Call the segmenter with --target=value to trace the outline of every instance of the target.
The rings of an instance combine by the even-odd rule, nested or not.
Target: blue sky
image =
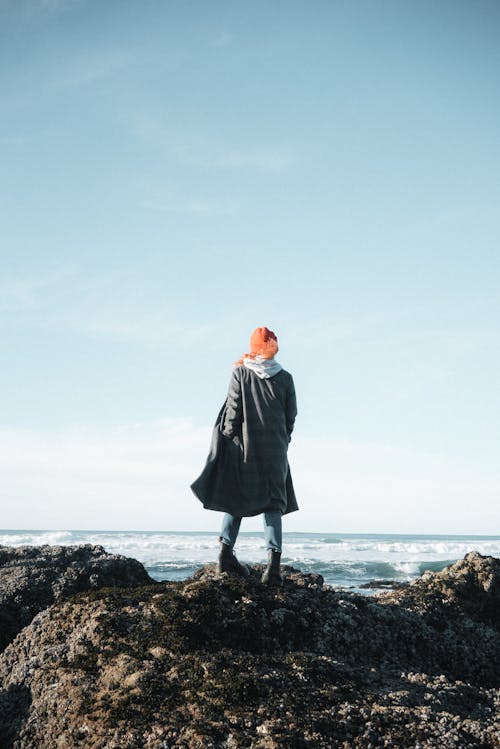
[[[205,461],[212,423],[225,395],[233,361],[244,351],[253,327],[266,324],[279,334],[281,363],[295,375],[300,414],[290,460],[302,511],[287,519],[288,530],[500,533],[499,406],[499,221],[500,7],[495,2],[239,2],[44,0],[0,0],[0,215],[1,219],[0,328],[2,344],[0,436],[0,495],[4,527],[191,529],[218,530],[219,515],[203,511],[187,488]]]

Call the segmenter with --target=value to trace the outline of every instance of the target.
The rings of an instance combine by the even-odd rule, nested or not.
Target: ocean
[[[500,557],[500,536],[361,534],[327,533],[284,533],[282,563],[291,565],[305,572],[320,573],[331,586],[357,589],[365,583],[383,580],[409,581],[427,570],[439,570],[473,550],[485,555]],[[203,564],[215,561],[218,553],[218,534],[202,532],[110,531],[66,531],[0,530],[0,545],[18,546],[48,544],[52,545],[95,544],[103,546],[108,552],[117,553],[135,558],[142,562],[152,577],[157,580],[181,580],[188,577]],[[236,548],[239,560],[250,563],[265,562],[266,556],[262,532],[240,532]]]

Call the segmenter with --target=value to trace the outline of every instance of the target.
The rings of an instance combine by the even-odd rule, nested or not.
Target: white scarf
[[[283,368],[274,358],[266,359],[259,355],[254,358],[250,357],[245,357],[243,361],[244,366],[256,373],[259,378],[266,379],[275,375]]]

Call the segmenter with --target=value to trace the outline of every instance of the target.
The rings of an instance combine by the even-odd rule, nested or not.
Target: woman
[[[262,577],[263,582],[269,584],[281,584],[280,563],[282,544],[281,515],[298,509],[287,458],[287,452],[297,411],[293,379],[274,358],[278,350],[277,336],[266,327],[259,327],[250,335],[250,353],[245,354],[235,364],[226,400],[219,414],[214,429],[211,448],[204,471],[190,487],[206,508],[225,512],[220,538],[219,571],[246,575],[249,571],[238,562],[233,550],[242,518],[264,513],[264,526],[268,557],[268,566]]]

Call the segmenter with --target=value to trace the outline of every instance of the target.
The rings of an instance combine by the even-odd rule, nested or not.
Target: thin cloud
[[[126,68],[132,61],[131,55],[119,49],[109,49],[75,57],[66,61],[64,65],[50,76],[47,82],[50,87],[63,88],[79,87],[112,78]]]
[[[221,31],[215,38],[213,42],[213,46],[217,48],[226,48],[232,45],[233,41],[233,36],[229,33],[225,31]]]
[[[286,147],[276,146],[272,147],[240,149],[215,150],[207,155],[198,154],[191,157],[191,162],[196,165],[211,169],[250,170],[273,173],[278,173],[290,171],[296,163],[295,155]]]
[[[442,353],[467,354],[500,346],[500,332],[496,328],[465,326],[451,326],[449,327],[421,329],[412,333],[388,335],[369,337],[359,342],[365,347],[371,347],[379,349],[383,347],[402,350],[410,349],[416,351],[436,349]]]
[[[209,428],[197,426],[188,419],[166,419],[148,423],[128,424],[105,427],[77,425],[51,431],[33,430],[0,430],[0,498],[2,502],[2,522],[5,527],[22,527],[27,516],[33,526],[81,527],[154,527],[159,520],[164,522],[164,527],[173,527],[178,516],[187,517],[184,509],[191,503],[192,510],[200,511],[199,504],[190,491],[189,485],[200,471],[208,448]]]
[[[83,528],[155,528],[176,530],[213,525],[214,513],[204,513],[188,487],[202,468],[208,451],[211,428],[186,417],[110,426],[72,425],[56,430],[0,429],[0,498],[2,502],[2,521],[5,527],[23,527],[27,516],[34,527]],[[397,532],[484,533],[500,523],[498,496],[500,477],[498,472],[479,472],[441,455],[403,449],[390,445],[298,436],[291,441],[290,462],[301,511],[286,519],[287,530],[298,530],[307,527],[319,530],[318,517],[324,527],[354,532]]]
[[[171,341],[178,347],[187,349],[196,346],[216,329],[216,323],[188,324],[179,310],[167,305],[152,306],[138,289],[137,272],[133,267],[87,277],[74,267],[67,266],[39,275],[0,276],[0,312],[4,315],[6,323],[11,324],[13,316],[20,316],[24,328],[43,331],[72,331],[86,337],[155,346]],[[147,297],[147,288],[142,291]]]
[[[427,360],[421,353],[431,350],[437,350],[442,354],[446,353],[455,355],[472,353],[483,350],[494,349],[500,345],[500,331],[496,328],[487,326],[453,325],[438,327],[422,327],[418,321],[419,309],[406,310],[417,322],[418,330],[405,330],[404,334],[398,331],[398,319],[389,318],[386,314],[373,310],[361,315],[347,318],[339,318],[332,322],[327,322],[319,328],[305,324],[300,320],[295,321],[294,330],[296,337],[304,341],[303,345],[312,350],[326,342],[339,344],[357,350],[375,349],[380,350],[385,349],[412,352],[419,355],[422,360]]]
[[[239,213],[242,207],[242,202],[232,197],[211,195],[207,197],[199,194],[183,194],[179,191],[174,189],[143,187],[138,187],[143,195],[139,200],[139,207],[159,213],[183,214],[202,218],[230,216]]]
[[[18,14],[25,20],[31,21],[43,16],[62,13],[68,11],[81,4],[82,0],[0,0],[0,11],[14,12]]]
[[[76,277],[77,271],[74,266],[63,266],[47,273],[38,275],[6,275],[0,278],[0,312],[11,312],[35,310],[45,307],[54,294],[55,289],[67,284],[70,279]]]
[[[478,470],[467,465],[463,460],[450,458],[442,454],[402,448],[396,445],[333,439],[307,438],[299,435],[291,441],[290,460],[298,497],[303,498],[302,506],[308,522],[304,524],[304,518],[297,518],[298,526],[317,528],[320,516],[324,525],[349,532],[468,533],[484,533],[500,524],[500,506],[498,502],[500,475],[498,471]]]
[[[41,12],[56,13],[68,10],[77,4],[77,0],[30,0],[29,2],[25,2],[24,5],[35,11]]]
[[[183,322],[176,322],[172,320],[172,314],[170,310],[147,314],[125,314],[120,316],[98,315],[84,323],[83,332],[88,335],[110,340],[136,342],[151,345],[164,344],[168,342],[175,343],[177,348],[189,348],[198,345],[217,330],[217,326],[213,324],[187,325]]]
[[[28,106],[39,99],[41,93],[47,96],[55,94],[59,95],[61,90],[72,90],[110,80],[121,73],[130,66],[134,59],[129,53],[119,49],[103,49],[81,55],[71,55],[56,65],[22,68],[11,74],[9,82],[9,92],[5,94],[2,102],[4,106],[13,109]],[[30,141],[35,138],[31,134]]]
[[[245,170],[272,173],[289,172],[297,162],[297,156],[289,146],[281,144],[249,144],[234,146],[229,146],[202,138],[195,140],[180,142],[178,136],[171,132],[158,120],[152,117],[143,115],[133,124],[132,128],[136,136],[153,147],[161,150],[165,155],[191,165],[207,169],[234,170]]]
[[[9,136],[4,136],[0,137],[0,145],[9,147],[14,146],[23,146],[29,143],[33,142],[33,136],[21,135],[11,135]]]

